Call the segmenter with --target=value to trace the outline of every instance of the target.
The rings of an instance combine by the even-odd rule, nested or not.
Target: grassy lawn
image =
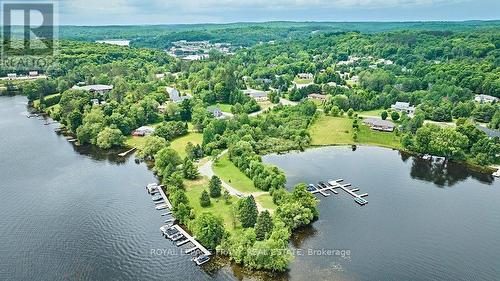
[[[253,181],[240,171],[229,159],[227,153],[219,159],[218,163],[213,165],[214,172],[223,180],[230,185],[241,192],[246,193],[259,192],[261,191],[254,186]]]
[[[295,77],[293,81],[297,84],[308,84],[313,82],[315,80],[311,79],[301,79],[297,77]]]
[[[182,158],[186,157],[186,155],[185,148],[188,142],[190,142],[194,144],[194,145],[203,143],[202,142],[203,136],[201,133],[188,133],[187,135],[177,138],[172,141],[171,142],[171,148],[172,148],[177,151]]]
[[[272,196],[268,193],[266,193],[255,198],[256,201],[261,204],[261,206],[272,211],[276,209],[278,207],[273,203]]]
[[[310,132],[312,139],[312,145],[330,145],[355,144],[353,138],[352,119],[344,117],[332,117],[322,115],[311,128]],[[400,137],[395,134],[395,133],[375,131],[364,125],[360,124],[358,135],[358,141],[355,143],[387,147],[400,148],[401,146],[400,141]]]
[[[217,106],[220,110],[224,112],[231,113],[231,111],[232,105],[228,104],[217,104]]]
[[[256,102],[260,105],[261,109],[261,110],[265,110],[273,106],[273,104],[269,101],[262,101],[260,102]]]
[[[361,116],[376,117],[380,117],[382,112],[385,110],[383,109],[375,109],[377,110],[363,111],[359,112],[358,115]]]
[[[185,148],[188,142],[194,143],[194,145],[202,143],[202,134],[198,133],[188,133],[187,135],[174,139],[171,143],[170,147],[177,151],[183,159],[186,155]],[[144,137],[128,136],[125,141],[125,145],[132,147],[139,148],[143,146],[145,142],[146,138]]]
[[[321,145],[344,144],[352,144],[353,142],[352,136],[353,132],[352,125],[352,120],[347,118],[337,117],[332,117],[323,115],[311,126],[310,132],[312,139],[312,145]]]
[[[395,148],[401,148],[400,137],[394,133],[388,132],[383,132],[371,130],[368,126],[360,125],[358,136],[358,142],[364,144],[374,145],[379,146]]]
[[[233,205],[238,199],[232,195],[230,201],[231,204],[227,204],[222,197],[214,199],[215,198],[211,198],[211,205],[205,208],[201,207],[200,202],[201,193],[205,190],[209,191],[208,190],[208,179],[204,178],[194,181],[186,181],[186,194],[189,200],[191,207],[193,207],[195,214],[200,214],[204,212],[208,212],[213,214],[222,218],[224,223],[225,229],[231,232],[231,231],[235,230],[234,223],[232,208]]]

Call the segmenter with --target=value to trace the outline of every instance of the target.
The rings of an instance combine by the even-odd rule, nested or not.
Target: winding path
[[[222,186],[222,187],[228,191],[230,195],[236,196],[239,198],[246,197],[251,195],[255,198],[264,194],[266,194],[266,192],[257,192],[249,193],[241,192],[227,183],[223,180],[221,178]],[[210,160],[205,163],[199,167],[199,173],[204,176],[210,178],[215,175],[215,174],[212,167],[213,166],[213,162],[214,161]],[[261,204],[256,201],[256,204],[259,212],[261,212],[268,209],[264,208]],[[229,151],[225,150],[218,156],[221,157]]]

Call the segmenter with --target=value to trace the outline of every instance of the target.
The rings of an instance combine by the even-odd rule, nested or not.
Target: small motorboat
[[[316,188],[313,184],[309,184],[307,188],[307,191],[311,191],[309,192],[314,191],[316,190]]]
[[[493,174],[494,177],[500,177],[500,169],[495,172]]]
[[[166,209],[167,205],[166,207],[166,204],[161,204],[163,205],[159,205],[154,208],[157,210],[161,210]]]
[[[160,195],[156,195],[152,196],[152,198],[153,201],[158,201],[163,199],[164,198]]]
[[[192,259],[198,266],[202,265],[210,260],[210,257],[207,255],[201,255]]]

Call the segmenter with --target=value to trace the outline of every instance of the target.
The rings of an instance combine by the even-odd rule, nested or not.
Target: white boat
[[[166,209],[167,205],[166,207],[166,204],[161,204],[163,205],[159,205],[154,208],[157,210],[161,210]]]
[[[195,263],[199,266],[209,261],[210,259],[211,258],[207,255],[201,255],[197,257],[192,259]]]
[[[493,174],[494,177],[500,177],[500,169],[495,172]]]

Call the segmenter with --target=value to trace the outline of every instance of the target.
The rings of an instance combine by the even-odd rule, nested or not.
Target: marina
[[[307,189],[310,193],[315,194],[319,193],[325,197],[329,197],[332,193],[335,194],[339,193],[334,189],[341,189],[353,197],[355,202],[362,206],[367,204],[369,202],[362,197],[368,196],[368,193],[359,194],[355,193],[361,190],[359,188],[355,188],[349,189],[351,185],[350,183],[340,184],[345,180],[341,179],[331,180],[326,183],[324,182],[319,182],[317,186],[312,185],[314,184],[309,184]]]
[[[211,252],[202,245],[193,237],[189,234],[181,227],[175,223],[176,219],[173,217],[171,212],[172,206],[165,193],[163,190],[163,186],[155,183],[151,183],[146,186],[148,193],[152,195],[152,199],[158,203],[155,207],[158,210],[162,210],[166,209],[170,211],[161,213],[161,216],[168,218],[163,222],[166,224],[159,228],[164,236],[174,242],[177,247],[190,243],[192,244],[192,247],[185,250],[185,254],[190,254],[195,252],[202,253],[191,259],[198,265],[202,265],[210,260]]]

